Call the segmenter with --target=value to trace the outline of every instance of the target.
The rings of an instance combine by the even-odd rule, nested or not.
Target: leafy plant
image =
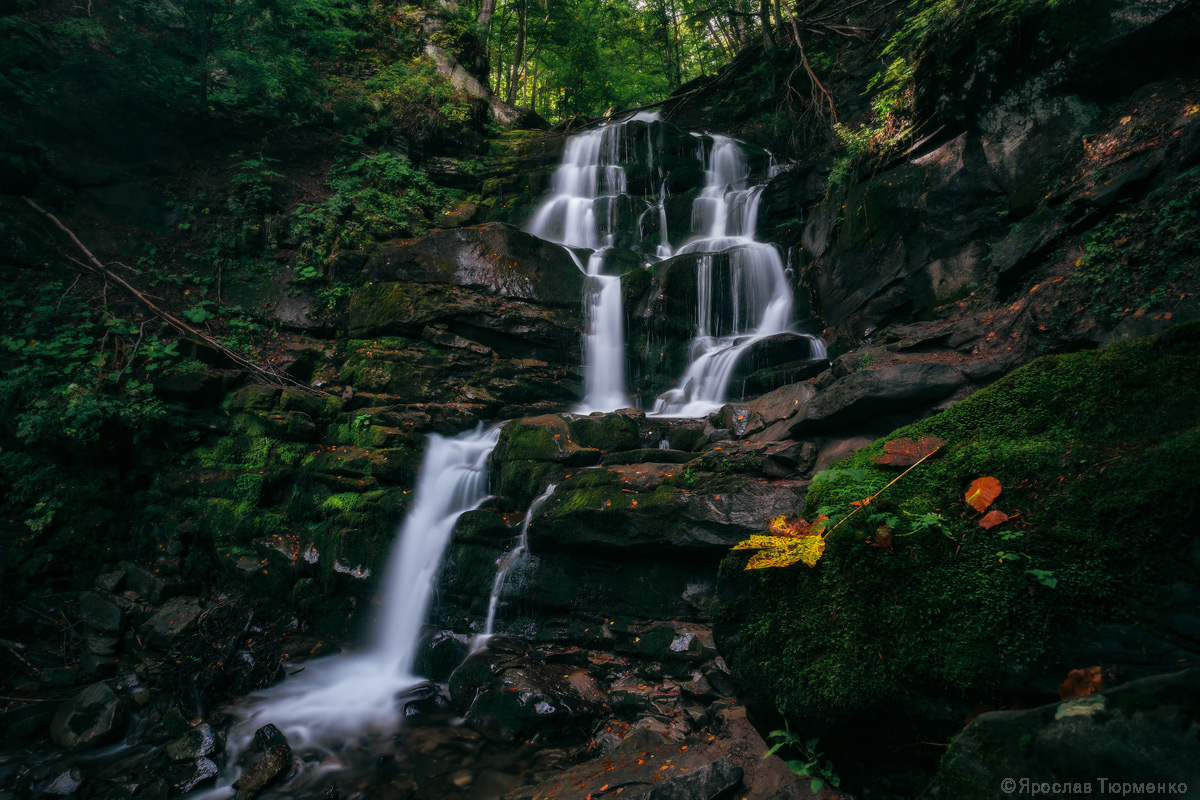
[[[791,731],[789,726],[785,723],[785,729],[772,731],[768,735],[768,741],[776,741],[764,755],[764,759],[774,755],[783,748],[792,748],[800,757],[785,761],[794,774],[803,777],[811,778],[810,789],[814,794],[820,792],[827,784],[835,788],[840,785],[840,777],[835,773],[833,763],[827,759],[822,763],[823,754],[817,749],[818,738],[803,739]]]

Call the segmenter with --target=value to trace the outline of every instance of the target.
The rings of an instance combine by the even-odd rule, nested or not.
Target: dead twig
[[[154,303],[150,298],[104,266],[73,232],[56,217],[39,206],[30,198],[24,197],[25,202],[36,211],[44,216],[69,237],[91,263],[70,259],[76,263],[108,281],[118,284],[172,327],[181,332],[201,340],[220,352],[230,360],[264,382],[280,385],[290,385],[311,393],[323,395],[328,394],[315,389],[279,371],[266,368],[248,359],[174,316]]]

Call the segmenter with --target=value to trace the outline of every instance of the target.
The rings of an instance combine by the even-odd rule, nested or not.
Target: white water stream
[[[473,641],[471,648],[472,652],[483,649],[494,633],[495,622],[501,598],[509,573],[526,559],[528,550],[527,545],[529,528],[534,515],[538,509],[551,496],[557,484],[550,484],[541,495],[532,502],[525,516],[514,548],[500,560],[489,600],[489,605],[484,632]]]
[[[729,385],[740,357],[754,344],[769,336],[791,331],[792,298],[778,247],[755,240],[758,211],[765,184],[749,185],[751,169],[739,142],[725,136],[697,137],[698,157],[704,168],[705,184],[692,206],[692,237],[673,254],[667,234],[666,180],[653,171],[656,147],[652,133],[643,138],[628,133],[627,121],[659,121],[659,114],[639,114],[627,120],[573,136],[568,140],[561,163],[553,175],[551,195],[539,206],[527,228],[532,234],[567,246],[593,250],[586,265],[584,355],[585,397],[578,412],[611,411],[630,404],[625,385],[624,325],[620,277],[601,274],[609,252],[621,234],[621,214],[628,205],[626,163],[646,164],[659,179],[658,202],[641,213],[637,229],[647,214],[657,213],[659,238],[654,257],[661,259],[675,255],[696,254],[699,304],[690,364],[676,387],[659,397],[651,413],[660,416],[699,417],[717,410],[726,401]],[[812,358],[824,358],[825,350],[819,338],[812,337]]]
[[[605,126],[573,136],[567,141],[562,161],[552,177],[552,194],[536,211],[527,228],[534,235],[567,246],[594,250],[586,266],[584,355],[585,397],[577,412],[610,411],[630,405],[625,384],[624,325],[619,276],[603,275],[606,251],[613,247],[628,186],[626,171],[622,164],[637,160],[643,154],[646,163],[653,164],[654,145],[650,138],[638,140],[628,134],[624,122]],[[626,121],[657,121],[660,115],[641,113]],[[664,230],[660,251],[666,244],[664,210]]]
[[[498,439],[499,427],[475,430],[452,438],[431,434],[418,477],[414,500],[390,555],[381,598],[383,605],[370,649],[306,662],[303,671],[247,699],[234,713],[240,718],[229,730],[230,773],[241,773],[233,764],[237,754],[248,751],[255,729],[270,722],[282,730],[294,750],[309,747],[326,750],[368,734],[392,734],[399,725],[401,712],[396,700],[398,693],[423,680],[412,673],[422,628],[435,588],[440,563],[457,518],[486,499],[488,487],[487,460]],[[238,774],[222,775],[218,787],[200,795],[205,798],[223,798],[235,793],[231,786]]]

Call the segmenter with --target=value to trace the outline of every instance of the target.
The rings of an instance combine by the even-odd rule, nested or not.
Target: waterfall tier
[[[626,316],[621,279],[631,280],[638,270],[654,269],[657,284],[666,285],[665,275],[679,260],[695,265],[694,325],[689,332],[688,362],[673,388],[657,397],[652,413],[665,416],[701,416],[719,408],[729,397],[731,381],[743,356],[762,340],[784,334],[805,338],[792,332],[792,289],[786,277],[784,259],[777,246],[755,240],[760,203],[772,167],[768,156],[728,137],[689,134],[662,121],[657,114],[642,114],[571,137],[551,182],[551,194],[536,210],[527,228],[533,234],[586,253],[586,266],[575,256],[586,275],[584,349],[585,397],[579,411],[610,411],[630,404],[627,392]],[[825,358],[821,340],[808,336],[803,358]],[[687,202],[687,216],[682,216],[679,201]]]

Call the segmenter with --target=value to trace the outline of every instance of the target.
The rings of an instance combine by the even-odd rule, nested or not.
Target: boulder
[[[794,481],[771,482],[736,474],[720,474],[736,468],[736,460],[715,451],[706,472],[703,466],[685,474],[684,465],[648,463],[607,467],[579,472],[562,480],[556,490],[536,514],[528,532],[533,551],[546,550],[611,547],[692,548],[722,550],[763,529],[764,518],[781,514],[790,515],[802,511],[805,484]]]
[[[84,689],[59,708],[50,724],[50,738],[56,744],[68,750],[81,750],[109,743],[119,738],[127,717],[127,712],[120,698],[107,683],[99,682]]]
[[[498,658],[485,653],[473,656],[451,676],[451,691],[468,720],[483,729],[512,740],[540,734],[547,737],[559,736],[583,727],[602,714],[606,705],[606,696],[584,668],[563,664],[533,664],[505,655]],[[479,680],[484,676],[490,676],[490,680]],[[473,683],[474,691],[467,689]]]
[[[192,631],[203,611],[198,598],[178,597],[165,604],[141,626],[141,632],[145,638],[146,645],[165,650],[171,647]]]
[[[546,307],[579,308],[582,301],[583,275],[565,249],[503,223],[488,223],[476,226],[434,231],[419,239],[403,241],[384,247],[371,258],[365,269],[367,280],[452,285],[475,288],[491,295],[530,301]]]
[[[291,763],[291,748],[284,742],[270,746],[260,758],[248,766],[242,774],[232,785],[237,791],[236,800],[251,800],[287,771]]]
[[[220,749],[221,744],[212,728],[207,724],[202,724],[197,726],[173,741],[166,746],[166,756],[174,762],[191,761],[211,755]]]
[[[118,605],[111,600],[95,592],[85,592],[80,595],[79,607],[81,620],[94,630],[104,633],[116,634],[121,631],[124,621],[124,612]]]
[[[1098,794],[1107,793],[1099,779],[1115,784],[1194,784],[1196,764],[1200,764],[1200,725],[1195,710],[1200,702],[1200,667],[1186,671],[1144,678],[1112,689],[1032,709],[992,712],[980,715],[952,740],[929,792],[931,797],[943,800],[968,796],[982,800],[1007,800],[1013,793],[1005,790],[1005,779],[1028,779],[1031,784],[1090,784]]]
[[[939,362],[918,362],[853,373],[835,381],[825,390],[815,395],[791,421],[788,432],[793,437],[857,426],[869,422],[873,416],[917,408],[948,396],[965,383],[966,379],[958,369]]]

